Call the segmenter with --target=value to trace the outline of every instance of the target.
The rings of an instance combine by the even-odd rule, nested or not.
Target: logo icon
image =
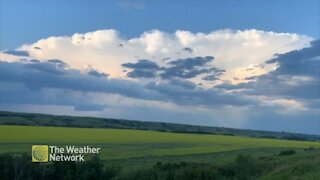
[[[33,145],[32,148],[32,162],[48,162],[48,145]]]

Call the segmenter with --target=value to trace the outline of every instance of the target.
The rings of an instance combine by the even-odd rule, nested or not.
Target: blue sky
[[[28,1],[2,0],[0,4],[0,110],[83,116],[90,116],[203,125],[320,134],[320,50],[320,0],[262,1],[244,0],[204,1],[156,1],[130,0],[108,1],[71,0],[67,1],[32,0]]]
[[[137,0],[129,1],[125,0],[121,1],[103,1],[101,0],[89,1],[82,0],[78,1],[73,0],[67,1],[60,0],[50,1],[30,0],[26,1],[20,0],[2,0],[0,3],[0,23],[1,41],[0,50],[15,48],[24,43],[30,43],[42,38],[53,36],[71,35],[76,32],[82,33],[92,31],[99,29],[118,29],[124,36],[131,37],[136,36],[147,30],[158,29],[168,32],[173,32],[179,29],[188,30],[194,32],[209,32],[218,29],[230,28],[233,29],[249,29],[254,28],[268,31],[285,32],[291,32],[308,35],[315,38],[319,38],[320,27],[319,0],[297,1],[299,0],[281,0],[259,1],[251,0],[241,1],[231,0],[209,1],[205,0],[199,1],[193,1],[189,0],[183,1],[141,1]]]

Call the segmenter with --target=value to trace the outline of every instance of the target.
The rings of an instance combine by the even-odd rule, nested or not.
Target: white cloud
[[[125,73],[122,71],[121,64],[131,62],[135,62],[139,59],[150,59],[161,65],[165,65],[163,59],[168,58],[172,59],[183,58],[198,56],[214,56],[215,58],[211,65],[228,71],[222,77],[223,80],[229,80],[234,82],[234,77],[239,77],[243,78],[251,76],[255,74],[263,74],[267,72],[272,68],[266,70],[256,69],[250,73],[241,73],[242,70],[263,63],[274,56],[274,54],[280,54],[308,46],[312,38],[302,35],[286,33],[267,32],[253,29],[240,31],[240,30],[235,31],[227,29],[214,31],[209,33],[194,33],[187,31],[178,30],[172,34],[156,30],[144,32],[141,36],[128,39],[122,37],[120,33],[115,30],[100,30],[83,34],[77,33],[71,36],[51,37],[40,40],[32,44],[26,44],[17,49],[28,51],[33,58],[42,59],[61,59],[74,68],[81,69],[89,65],[98,70],[106,72],[112,77],[124,77]],[[193,52],[183,51],[182,48],[191,48]]]
[[[302,35],[251,30],[240,31],[222,30],[209,33],[193,33],[186,31],[177,31],[171,34],[157,30],[144,32],[141,36],[129,39],[122,37],[120,33],[114,30],[103,30],[82,34],[77,33],[69,37],[50,37],[31,44],[22,45],[16,51],[27,51],[31,57],[20,56],[1,52],[0,59],[11,62],[23,59],[39,59],[45,62],[29,61],[9,63],[3,62],[0,79],[2,96],[0,109],[80,115],[172,122],[207,125],[214,125],[243,128],[252,123],[256,127],[268,125],[273,129],[274,122],[280,120],[284,122],[280,129],[287,129],[288,124],[295,123],[300,125],[305,124],[304,120],[309,117],[311,130],[318,133],[313,124],[318,124],[319,106],[319,100],[317,90],[318,85],[316,76],[318,59],[313,56],[320,57],[314,51],[317,47],[314,42],[312,46],[299,51],[287,52],[308,46],[312,38]],[[194,64],[206,62],[194,70],[203,69],[207,70],[213,67],[226,70],[222,80],[234,82],[240,82],[250,76],[257,81],[235,85],[226,83],[213,87],[209,84],[197,84],[201,79],[202,73],[193,79],[179,74],[170,78],[143,79],[127,80],[121,64],[132,63],[129,67],[134,67],[143,72],[141,67],[148,65],[152,67],[150,71],[166,71],[153,63],[155,62],[160,66],[175,67],[173,62],[168,66],[166,62],[184,60],[186,58],[192,59]],[[177,67],[184,69],[187,64],[183,61]],[[259,76],[276,68],[276,63],[278,69],[264,76]],[[215,56],[214,60],[207,61],[206,56]],[[135,63],[140,59],[150,59],[139,64]],[[272,63],[262,64],[272,58]],[[273,54],[282,54],[275,59]],[[234,76],[242,80],[234,80]],[[47,59],[61,59],[61,61]]]

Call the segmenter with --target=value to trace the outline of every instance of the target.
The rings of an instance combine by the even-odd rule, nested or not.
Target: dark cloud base
[[[193,78],[203,74],[208,74],[202,79],[209,81],[218,80],[221,75],[226,71],[222,70],[215,67],[210,67],[206,64],[214,60],[215,57],[207,56],[205,57],[197,57],[182,59],[178,59],[167,63],[168,67],[161,67],[153,61],[144,59],[139,61],[135,63],[128,63],[122,64],[123,67],[132,70],[126,74],[127,76],[133,78],[151,78],[160,77],[163,79],[172,79],[176,78],[187,79]],[[167,58],[164,60],[168,60],[171,58]]]

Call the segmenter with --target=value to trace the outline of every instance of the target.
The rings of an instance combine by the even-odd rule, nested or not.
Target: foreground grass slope
[[[214,135],[198,134],[175,133],[140,130],[109,129],[87,128],[44,127],[18,126],[14,126],[0,125],[0,153],[13,152],[30,152],[31,144],[66,145],[90,145],[102,148],[101,158],[104,160],[111,160],[143,157],[166,156],[191,155],[231,151],[244,149],[263,148],[297,148],[320,147],[320,142],[299,141],[270,139],[245,137],[235,136]]]
[[[277,179],[286,180],[293,180],[291,179],[300,180],[318,180],[320,177],[320,149],[316,150],[307,150],[299,152],[293,155],[285,156],[274,156],[268,157],[260,161],[264,163],[269,165],[270,170],[263,174],[263,176],[259,179],[266,180],[273,180]]]
[[[137,180],[157,180],[161,179],[176,180],[202,180],[207,179],[232,180],[236,179],[241,180],[257,179],[268,180],[290,180],[294,179],[299,180],[318,180],[320,176],[320,149],[308,148],[298,152],[291,150],[282,151],[277,154],[256,157],[245,155],[238,155],[228,162],[221,164],[214,162],[194,162],[184,161],[166,162],[161,160],[149,166],[145,164],[135,169],[129,169],[125,166],[120,166],[110,163],[103,163],[98,157],[94,157],[84,162],[68,162],[32,163],[30,160],[30,155],[24,154],[4,154],[0,155],[0,179],[53,179],[88,179]]]
[[[175,179],[179,180],[182,179],[186,180],[203,179],[217,179],[232,180],[236,179],[247,180],[251,179],[272,180],[319,180],[320,174],[320,149],[305,149],[301,151],[292,151],[292,154],[281,154],[281,153],[264,156],[254,157],[246,155],[239,155],[235,157],[230,161],[222,164],[218,164],[214,162],[209,163],[205,162],[175,162],[167,163],[159,162],[153,166],[148,168],[142,168],[128,172],[124,171],[119,172],[121,179]]]
[[[11,167],[19,167],[22,172],[29,172],[22,169],[26,168],[41,172],[48,164],[52,170],[47,172],[47,176],[54,179],[61,175],[79,176],[90,175],[89,180],[93,177],[105,177],[101,179],[203,179],[207,178],[222,179],[262,179],[266,180],[283,179],[317,180],[320,175],[320,143],[313,141],[302,141],[271,139],[234,136],[164,132],[141,130],[137,130],[90,128],[74,128],[60,127],[22,126],[0,125],[0,166],[9,170],[3,172],[0,177],[16,177]],[[68,163],[42,163],[32,163],[30,154],[32,144],[92,146],[103,148],[99,156],[102,160],[100,166],[98,161],[90,161],[76,165]],[[23,160],[8,160],[10,153],[13,159],[18,158],[25,153]],[[35,174],[28,173],[23,176],[35,178]],[[295,153],[281,155],[289,149]],[[94,175],[86,172],[95,172]],[[40,172],[39,177],[44,175]]]

